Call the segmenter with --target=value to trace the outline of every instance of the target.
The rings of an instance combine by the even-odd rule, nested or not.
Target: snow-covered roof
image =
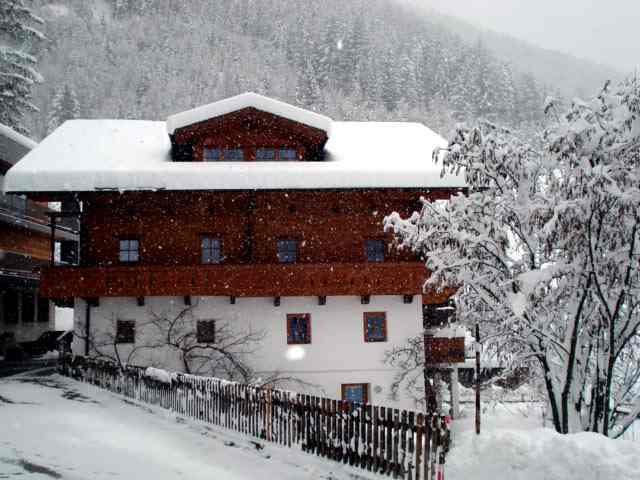
[[[14,164],[30,150],[34,148],[37,144],[36,142],[21,134],[9,127],[3,124],[0,124],[0,159],[12,164]]]
[[[172,134],[178,129],[240,110],[241,109],[250,107],[322,130],[329,134],[332,120],[325,116],[276,100],[252,92],[248,92],[236,96],[169,116],[166,123],[168,133]]]
[[[4,186],[6,192],[42,192],[116,190],[208,190],[268,189],[387,188],[412,188],[465,187],[464,174],[440,177],[441,166],[432,161],[432,151],[439,146],[446,146],[445,140],[421,123],[332,122],[332,133],[325,147],[326,161],[302,162],[173,162],[170,157],[171,146],[165,122],[129,120],[72,120],[66,122],[46,138],[7,173]]]

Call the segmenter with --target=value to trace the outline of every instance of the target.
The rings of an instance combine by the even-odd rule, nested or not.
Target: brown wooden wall
[[[102,193],[83,198],[85,212],[83,220],[82,264],[86,266],[105,266],[118,264],[118,241],[122,238],[137,238],[140,242],[140,266],[200,265],[200,236],[206,233],[222,238],[222,252],[225,264],[267,264],[278,263],[276,252],[277,240],[281,238],[291,238],[299,240],[298,263],[335,263],[366,262],[364,240],[378,238],[391,242],[391,233],[384,234],[382,222],[385,215],[395,210],[406,214],[418,208],[420,192],[395,189],[380,190],[320,191],[194,192],[162,192]],[[400,253],[394,248],[387,250],[385,262],[417,260],[410,252]],[[428,195],[434,198],[447,198],[451,192],[436,190]]]
[[[23,228],[17,228],[4,223],[0,223],[0,250],[31,256],[40,260],[48,260],[50,257],[50,243],[49,238],[45,235],[39,234],[31,230]]]

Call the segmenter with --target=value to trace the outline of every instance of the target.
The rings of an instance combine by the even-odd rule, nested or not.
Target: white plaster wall
[[[396,372],[382,362],[385,351],[422,331],[421,299],[417,295],[411,304],[404,304],[402,296],[372,296],[369,305],[362,305],[359,297],[353,296],[327,297],[326,305],[318,305],[318,297],[282,297],[280,307],[273,306],[273,298],[237,298],[235,304],[231,305],[228,297],[192,297],[194,319],[211,319],[226,322],[237,331],[264,331],[266,335],[259,348],[247,361],[252,367],[266,376],[274,372],[295,377],[320,387],[316,393],[333,398],[341,398],[341,383],[370,383],[369,395],[372,403],[399,406],[403,408],[414,408],[408,398],[393,403],[388,397],[391,382]],[[91,307],[91,329],[94,336],[104,331],[113,334],[115,327],[115,319],[137,320],[136,343],[147,341],[154,335],[150,327],[141,327],[150,317],[151,312],[178,311],[184,307],[183,297],[147,297],[145,306],[137,306],[135,298],[101,298],[99,307]],[[290,313],[311,313],[311,345],[287,345],[286,316]],[[388,342],[364,342],[363,312],[386,311]],[[179,360],[154,351],[137,352],[132,363],[143,365],[153,364],[168,369],[182,369]],[[75,324],[80,337],[84,337],[84,324],[86,305],[82,300],[76,299]],[[74,343],[74,352],[84,354],[84,342],[78,339]],[[119,348],[124,358],[133,346],[120,344]],[[292,359],[290,354],[293,347],[304,358]],[[383,387],[377,394],[375,386]]]

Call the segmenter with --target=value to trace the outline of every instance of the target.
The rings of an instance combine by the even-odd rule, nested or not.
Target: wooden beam
[[[275,298],[274,296],[274,300],[273,305],[277,307],[280,306],[281,302],[281,298],[280,296],[276,296]]]
[[[369,304],[370,302],[370,295],[365,295],[361,296],[361,304]]]
[[[403,302],[406,304],[411,304],[413,301],[413,295],[403,295]]]
[[[236,304],[236,297],[234,296],[230,296],[229,298],[230,304]]]
[[[138,306],[144,306],[145,304],[145,297],[143,296],[138,296],[140,297],[136,297],[136,301]]]
[[[190,306],[192,304],[191,300],[191,296],[190,295],[186,295],[185,297],[184,295],[184,303],[186,306]]]
[[[326,305],[326,296],[319,296],[318,299],[318,305]]]

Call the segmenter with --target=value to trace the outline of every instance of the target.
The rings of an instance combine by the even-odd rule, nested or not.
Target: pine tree
[[[25,134],[29,133],[23,122],[26,113],[37,111],[37,107],[31,102],[31,92],[33,85],[42,81],[42,76],[35,70],[36,59],[34,55],[39,45],[45,39],[44,35],[32,25],[37,24],[42,24],[43,20],[33,14],[30,9],[26,7],[23,0],[0,0],[0,123],[5,124]]]
[[[48,116],[47,125],[48,133],[50,133],[66,121],[71,119],[78,118],[79,114],[79,104],[75,92],[66,84],[64,87],[58,90],[54,96],[51,109]]]

